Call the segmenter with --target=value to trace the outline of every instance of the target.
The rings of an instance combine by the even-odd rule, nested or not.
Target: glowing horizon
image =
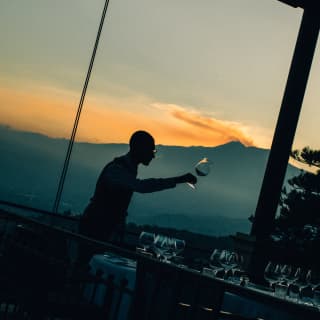
[[[76,137],[76,141],[99,143],[127,143],[132,132],[142,129],[148,131],[154,135],[157,144],[168,145],[193,146],[216,146],[230,142],[237,141],[247,146],[258,146],[246,132],[251,130],[239,123],[221,120],[178,105],[151,102],[147,97],[140,97],[133,101],[121,101],[117,99],[108,97],[101,99],[94,97],[87,97],[80,120]],[[52,137],[69,138],[72,128],[77,109],[77,96],[70,92],[45,87],[41,90],[21,89],[6,88],[0,87],[0,103],[4,106],[1,110],[1,123],[15,129],[40,133]],[[126,108],[121,109],[123,103],[126,103]]]
[[[132,132],[139,129],[150,131],[154,135],[157,144],[189,146],[193,145],[216,146],[232,141],[240,141],[243,145],[270,148],[300,23],[302,11],[277,2],[248,0],[237,2],[231,0],[219,1],[205,1],[200,4],[178,0],[170,3],[141,0],[136,1],[120,0],[110,4],[106,19],[75,140],[102,143],[126,143]],[[54,7],[50,1],[31,0],[20,4],[19,11],[11,1],[2,6],[0,13],[0,33],[3,49],[0,54],[0,123],[21,130],[37,132],[54,137],[69,138],[71,133],[102,8],[100,0],[58,2]],[[293,148],[298,149],[308,145],[315,149],[319,148],[317,123],[320,116],[318,108],[320,79],[318,46],[310,76]]]

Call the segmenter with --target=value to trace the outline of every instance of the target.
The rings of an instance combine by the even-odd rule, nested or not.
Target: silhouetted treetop
[[[319,168],[320,168],[320,150],[314,150],[307,146],[308,147],[304,147],[301,151],[299,150],[293,150],[291,153],[291,157],[292,157],[296,160],[302,163]]]
[[[280,213],[276,224],[283,229],[294,227],[300,228],[307,224],[317,225],[320,226],[320,169],[317,173],[313,173],[304,171],[301,171],[300,174],[288,180],[289,190],[283,188],[280,201]],[[308,147],[304,147],[301,151],[295,149],[292,153],[292,156],[301,163],[320,168],[320,150],[313,150]]]

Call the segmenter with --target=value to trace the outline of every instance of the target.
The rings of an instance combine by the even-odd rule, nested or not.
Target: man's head
[[[154,157],[156,152],[154,139],[148,132],[144,131],[137,131],[132,134],[129,144],[130,146],[130,152],[134,159],[137,163],[141,163],[145,165],[149,165],[149,164]]]

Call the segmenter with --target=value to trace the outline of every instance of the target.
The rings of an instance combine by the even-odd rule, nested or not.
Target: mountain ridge
[[[192,189],[186,184],[179,185],[174,189],[148,194],[134,194],[129,210],[129,221],[147,224],[157,223],[163,226],[169,225],[173,227],[215,235],[220,234],[222,229],[233,233],[236,225],[239,231],[247,231],[250,226],[248,219],[254,212],[263,177],[269,150],[245,146],[238,142],[233,142],[215,147],[192,146],[188,147],[157,145],[157,155],[149,167],[139,166],[139,178],[176,176],[188,172],[194,172],[194,165],[204,156],[212,161],[212,172],[206,177],[199,177],[196,189]],[[48,210],[52,208],[69,140],[61,138],[51,138],[41,134],[18,131],[0,125],[0,172],[2,178],[0,182],[0,198]],[[128,145],[115,143],[105,144],[94,144],[86,142],[75,142],[59,210],[63,212],[81,213],[92,195],[98,175],[105,164],[114,158],[128,151]],[[298,174],[299,170],[288,164],[286,179]],[[224,220],[218,228],[217,221]]]

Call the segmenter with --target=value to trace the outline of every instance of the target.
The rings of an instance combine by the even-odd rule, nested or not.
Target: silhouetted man
[[[137,179],[137,170],[139,164],[148,165],[154,157],[156,152],[154,139],[150,134],[144,131],[137,131],[131,136],[129,144],[130,148],[129,152],[122,156],[116,158],[105,166],[100,175],[97,182],[94,194],[82,217],[80,224],[80,233],[98,240],[118,243],[122,242],[125,229],[125,224],[128,208],[133,192],[145,193],[149,193],[166,189],[173,188],[180,183],[189,182],[193,184],[197,182],[197,178],[190,173],[181,176],[165,178]]]

